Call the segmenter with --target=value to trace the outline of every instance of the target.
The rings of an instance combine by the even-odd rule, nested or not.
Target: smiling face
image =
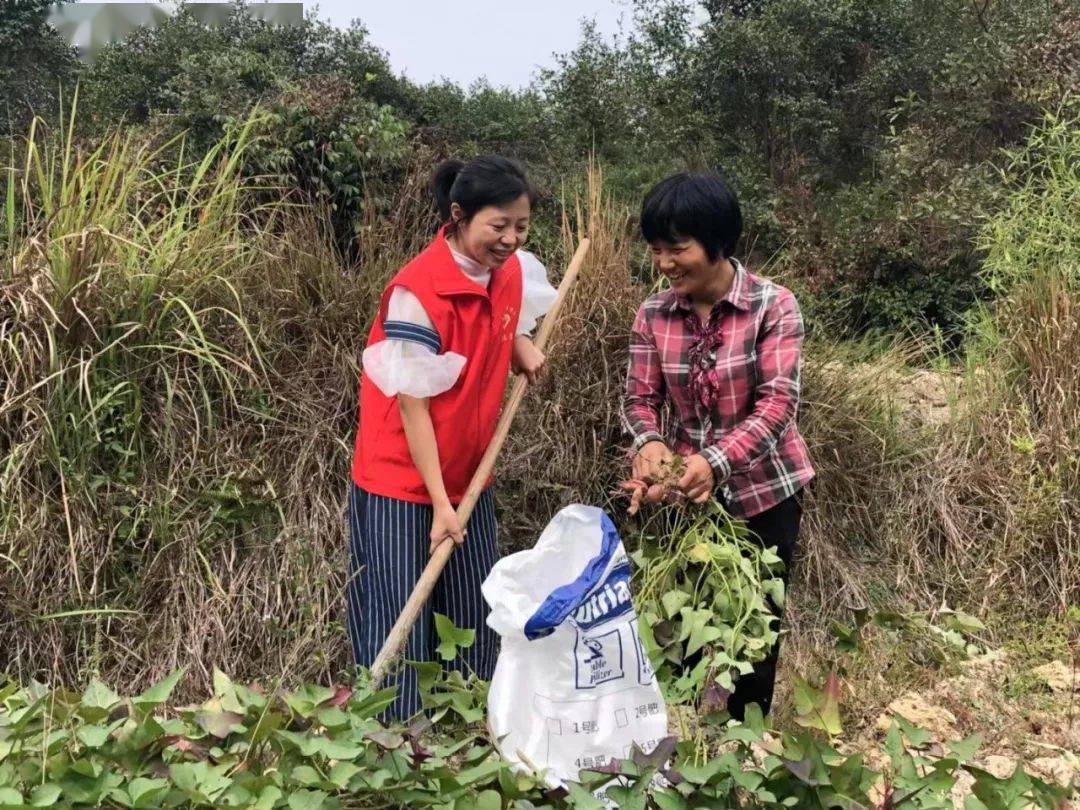
[[[654,265],[669,281],[673,290],[678,294],[694,300],[711,300],[724,282],[728,261],[721,256],[712,262],[701,243],[692,238],[679,238],[672,242],[657,239],[649,244]]]
[[[501,265],[518,249],[524,244],[528,234],[531,208],[528,196],[524,194],[514,201],[497,206],[493,205],[482,208],[468,221],[461,221],[461,208],[455,203],[451,208],[451,214],[458,223],[451,237],[456,249],[478,262],[493,269]]]

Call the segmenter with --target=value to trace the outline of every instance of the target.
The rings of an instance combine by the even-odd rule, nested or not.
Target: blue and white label
[[[597,635],[587,635],[578,631],[575,647],[575,680],[577,689],[590,689],[605,683],[622,679],[625,675],[623,647],[621,628]]]
[[[615,565],[603,583],[588,595],[582,603],[572,614],[572,619],[581,630],[588,630],[602,623],[624,615],[633,610],[629,581],[631,573],[629,562],[624,559]]]

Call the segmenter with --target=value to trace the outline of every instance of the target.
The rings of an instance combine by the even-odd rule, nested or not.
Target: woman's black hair
[[[642,206],[640,223],[642,235],[647,242],[665,241],[671,243],[691,237],[701,243],[711,261],[715,262],[720,256],[726,259],[732,255],[742,231],[742,217],[738,200],[721,173],[679,173],[657,183],[647,194]]]
[[[431,184],[442,222],[451,222],[451,203],[457,203],[463,211],[462,220],[467,221],[485,206],[507,204],[526,194],[531,205],[535,203],[536,194],[527,180],[523,167],[517,162],[503,156],[485,155],[473,159],[466,163],[459,160],[447,160],[437,168]]]

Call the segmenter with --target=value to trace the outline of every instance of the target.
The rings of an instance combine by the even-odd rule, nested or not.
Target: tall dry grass
[[[1002,600],[1063,610],[1080,602],[1080,377],[1076,370],[1080,362],[1080,103],[1075,99],[1056,113],[1048,114],[1024,147],[1010,154],[1000,174],[1008,193],[1006,206],[986,223],[980,235],[987,279],[999,293],[996,302],[973,315],[965,393],[971,404],[952,425],[934,460],[942,469],[954,471],[956,482],[937,514],[957,513],[965,520],[943,539],[961,551],[954,560],[953,579],[973,587],[983,605]]]
[[[634,282],[630,269],[635,230],[628,209],[614,201],[604,184],[602,168],[594,165],[578,192],[563,202],[560,255],[548,263],[557,274],[560,260],[572,255],[578,240],[587,234],[591,240],[590,252],[547,351],[551,361],[542,382],[531,392],[504,449],[497,478],[500,525],[504,547],[515,549],[530,547],[552,516],[563,506],[580,501],[622,511],[610,494],[629,466],[621,430],[619,404],[629,353],[629,336],[636,308],[647,292]]]
[[[933,607],[943,602],[997,615],[1005,629],[1007,618],[1065,612],[1080,601],[1080,376],[1074,371],[1080,361],[1080,109],[1073,104],[1046,118],[1023,148],[1008,156],[1001,173],[1007,205],[984,223],[980,235],[987,279],[999,294],[995,302],[972,314],[965,368],[946,373],[944,384],[952,391],[951,419],[930,425],[902,412],[895,395],[903,386],[903,355],[895,351],[870,364],[851,364],[823,355],[821,346],[810,346],[803,425],[820,475],[812,490],[805,534],[804,590],[808,623],[820,605],[898,602]]]
[[[119,683],[142,683],[180,664],[192,664],[195,678],[204,681],[213,665],[253,675],[295,671],[312,677],[339,665],[341,641],[336,623],[342,553],[340,502],[355,407],[356,350],[378,283],[360,284],[340,266],[316,217],[285,205],[266,206],[238,172],[255,121],[235,139],[192,161],[161,166],[159,148],[119,135],[95,149],[78,144],[68,131],[49,132],[38,121],[7,174],[5,264],[0,300],[0,448],[2,452],[0,518],[0,650],[4,669],[16,675],[74,682],[97,670]]]

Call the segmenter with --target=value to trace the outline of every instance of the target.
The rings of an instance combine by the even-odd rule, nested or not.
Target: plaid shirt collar
[[[728,260],[734,265],[735,273],[730,289],[717,304],[726,301],[736,308],[742,311],[749,311],[751,307],[751,300],[750,281],[746,270],[737,259],[732,258]],[[694,311],[692,303],[688,297],[678,295],[672,292],[670,301],[667,306],[669,312],[674,313],[681,310],[688,313]]]

